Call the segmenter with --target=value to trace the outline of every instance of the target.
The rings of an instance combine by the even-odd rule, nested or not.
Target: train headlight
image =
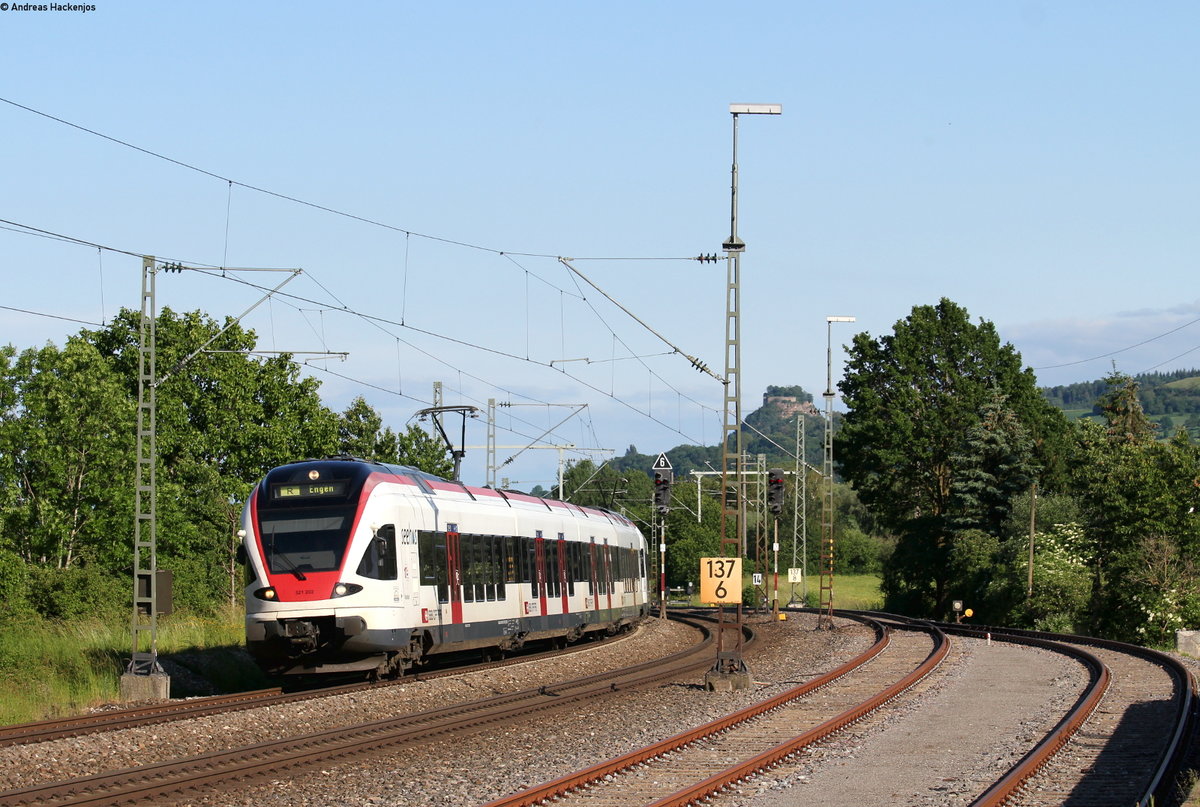
[[[356,593],[362,590],[362,586],[357,584],[349,583],[339,582],[334,585],[330,598],[338,598],[348,596]]]
[[[274,587],[266,587],[256,590],[253,594],[253,596],[259,599],[270,601],[277,601],[278,597],[277,593]]]

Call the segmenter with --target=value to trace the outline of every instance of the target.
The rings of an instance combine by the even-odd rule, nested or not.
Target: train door
[[[598,612],[600,608],[599,593],[600,595],[597,553],[597,548],[595,537],[591,536],[588,548],[588,566],[587,570],[590,590],[591,603],[594,610]]]
[[[460,535],[455,524],[448,524],[446,536],[447,569],[448,573],[451,620],[452,624],[461,624],[463,620],[463,611],[462,588],[463,579]]]
[[[612,606],[612,599],[613,581],[611,563],[611,548],[606,537],[602,550],[603,560],[603,573],[607,595],[607,607],[611,612]]]
[[[559,582],[559,589],[561,593],[561,613],[565,614],[569,612],[568,589],[567,560],[567,544],[564,533],[560,532],[557,539],[557,568],[555,572]]]
[[[535,591],[539,604],[539,614],[543,616],[547,615],[547,603],[548,599],[546,565],[546,552],[545,543],[542,530],[537,530],[535,540],[535,556],[534,569]]]

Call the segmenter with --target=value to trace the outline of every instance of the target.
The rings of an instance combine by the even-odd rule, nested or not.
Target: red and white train
[[[469,649],[515,649],[534,639],[576,640],[590,631],[618,632],[648,613],[645,539],[632,522],[616,513],[514,492],[467,486],[406,467],[345,458],[298,462],[274,469],[256,486],[244,508],[242,538],[247,564],[246,635],[249,652],[271,675],[362,670],[378,676],[396,675],[434,655]]]

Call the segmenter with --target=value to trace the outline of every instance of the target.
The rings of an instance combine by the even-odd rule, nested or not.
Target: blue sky
[[[855,315],[858,323],[834,326],[835,362],[855,331],[884,335],[914,307],[948,297],[994,325],[1046,385],[1101,378],[1113,365],[1128,373],[1200,366],[1200,293],[1195,284],[1200,129],[1195,84],[1200,71],[1200,7],[1193,3],[1015,2],[484,3],[153,3],[95,0],[91,12],[0,10],[0,205],[0,219],[123,250],[203,266],[304,268],[303,274],[246,318],[264,349],[349,352],[349,359],[313,362],[328,404],[340,409],[359,393],[401,429],[443,381],[445,402],[485,407],[489,398],[522,405],[501,409],[499,444],[549,443],[656,453],[677,444],[719,440],[723,389],[555,260],[561,255],[669,342],[723,372],[725,266],[676,259],[718,251],[729,230],[731,102],[782,103],[780,117],[742,117],[739,129],[739,234],[749,245],[742,261],[742,394],[747,413],[768,384],[800,384],[819,396],[826,377],[826,315]],[[140,261],[128,255],[36,237],[0,228],[0,342],[23,348],[53,341],[140,304]],[[193,273],[159,277],[158,304],[224,318],[252,307],[261,294],[231,279]],[[520,487],[551,483],[558,452],[533,448],[499,472]],[[16,107],[14,102],[203,170],[208,176]],[[464,480],[485,481],[485,452],[473,450],[464,464]],[[574,404],[589,408],[541,438]],[[467,443],[483,445],[487,431],[476,422]],[[276,274],[238,277],[273,287]]]

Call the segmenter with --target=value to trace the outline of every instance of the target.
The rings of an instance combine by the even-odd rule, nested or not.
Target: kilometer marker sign
[[[741,582],[742,574],[742,558],[700,558],[700,602],[707,604],[739,604],[742,600]]]

